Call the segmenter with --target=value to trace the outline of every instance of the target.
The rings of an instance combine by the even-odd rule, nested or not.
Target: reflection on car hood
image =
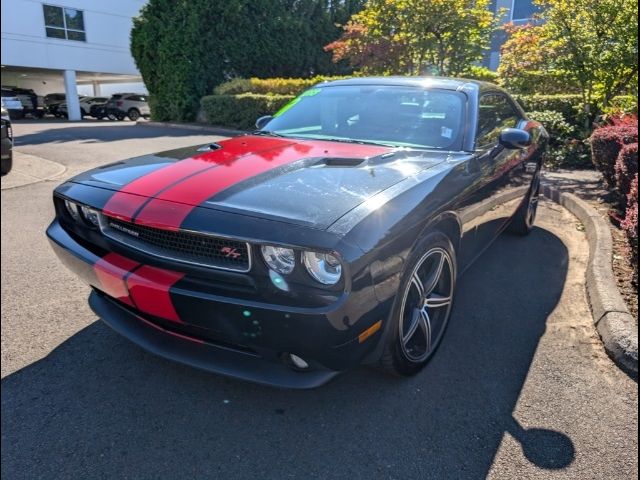
[[[222,142],[203,152],[194,147],[139,157],[96,169],[76,177],[72,181],[111,190],[115,192],[104,207],[105,213],[136,222],[178,228],[195,207],[215,209],[325,229],[348,212],[373,196],[425,169],[435,166],[447,158],[447,153],[416,151],[380,146],[253,136],[242,136]]]

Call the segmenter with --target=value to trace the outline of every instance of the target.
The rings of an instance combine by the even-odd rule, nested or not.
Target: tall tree
[[[580,87],[586,111],[594,99],[600,100],[602,106],[607,106],[613,97],[637,83],[638,77],[638,10],[636,0],[539,0],[535,2],[543,8],[542,17],[545,21],[544,28],[545,40],[556,53],[547,59],[549,67],[566,71]]]
[[[214,87],[233,76],[284,77],[308,76],[316,74],[330,75],[343,71],[344,66],[332,63],[330,54],[324,51],[324,45],[340,36],[340,29],[335,25],[336,21],[352,14],[363,2],[357,0],[150,0],[135,20],[131,35],[131,48],[133,56],[151,95],[152,114],[156,119],[193,120],[198,110],[200,98],[211,93]]]
[[[484,52],[489,49],[491,34],[497,26],[498,18],[489,10],[490,0],[370,0],[362,11],[354,15],[344,27],[343,36],[325,48],[332,52],[334,61],[348,60],[355,67],[367,73],[410,74],[420,74],[427,70],[444,75],[460,75],[483,57]]]

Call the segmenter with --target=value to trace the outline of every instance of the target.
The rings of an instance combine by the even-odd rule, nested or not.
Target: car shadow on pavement
[[[568,268],[568,251],[561,241],[547,230],[536,229],[526,240],[503,235],[460,280],[456,307],[446,338],[435,358],[419,376],[398,380],[364,367],[344,374],[323,387],[310,391],[288,391],[263,387],[196,371],[149,355],[97,321],[74,335],[43,359],[2,379],[2,476],[8,478],[330,478],[485,479],[505,433],[519,441],[526,459],[542,469],[563,469],[573,462],[575,454],[573,441],[560,431],[523,427],[512,416],[548,317],[560,300]]]
[[[60,127],[60,123],[54,123],[51,128],[25,134],[17,134],[15,138],[16,147],[63,143],[74,141],[80,141],[87,144],[100,143],[133,139],[150,139],[160,137],[184,137],[198,135],[214,135],[210,133],[177,128],[137,125],[132,122],[118,122],[114,124],[107,121],[93,121],[90,126],[80,126],[78,123]]]

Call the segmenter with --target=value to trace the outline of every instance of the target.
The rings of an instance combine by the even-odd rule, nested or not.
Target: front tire
[[[3,176],[9,173],[12,168],[12,155],[7,158],[1,160],[0,165],[0,175]]]
[[[399,376],[410,376],[420,372],[433,356],[441,342],[447,327],[452,308],[456,283],[457,267],[454,248],[447,236],[439,232],[434,232],[427,235],[414,250],[407,263],[408,267],[403,275],[390,317],[391,329],[388,342],[380,362],[384,369]]]

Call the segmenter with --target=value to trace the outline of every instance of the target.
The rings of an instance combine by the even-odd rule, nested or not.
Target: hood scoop
[[[364,163],[368,160],[364,158],[335,157],[330,157],[322,159],[320,163],[325,165],[329,167],[355,167]]]
[[[206,145],[202,146],[197,149],[197,152],[209,152],[219,150],[223,148],[220,144],[216,143],[211,143]]]

